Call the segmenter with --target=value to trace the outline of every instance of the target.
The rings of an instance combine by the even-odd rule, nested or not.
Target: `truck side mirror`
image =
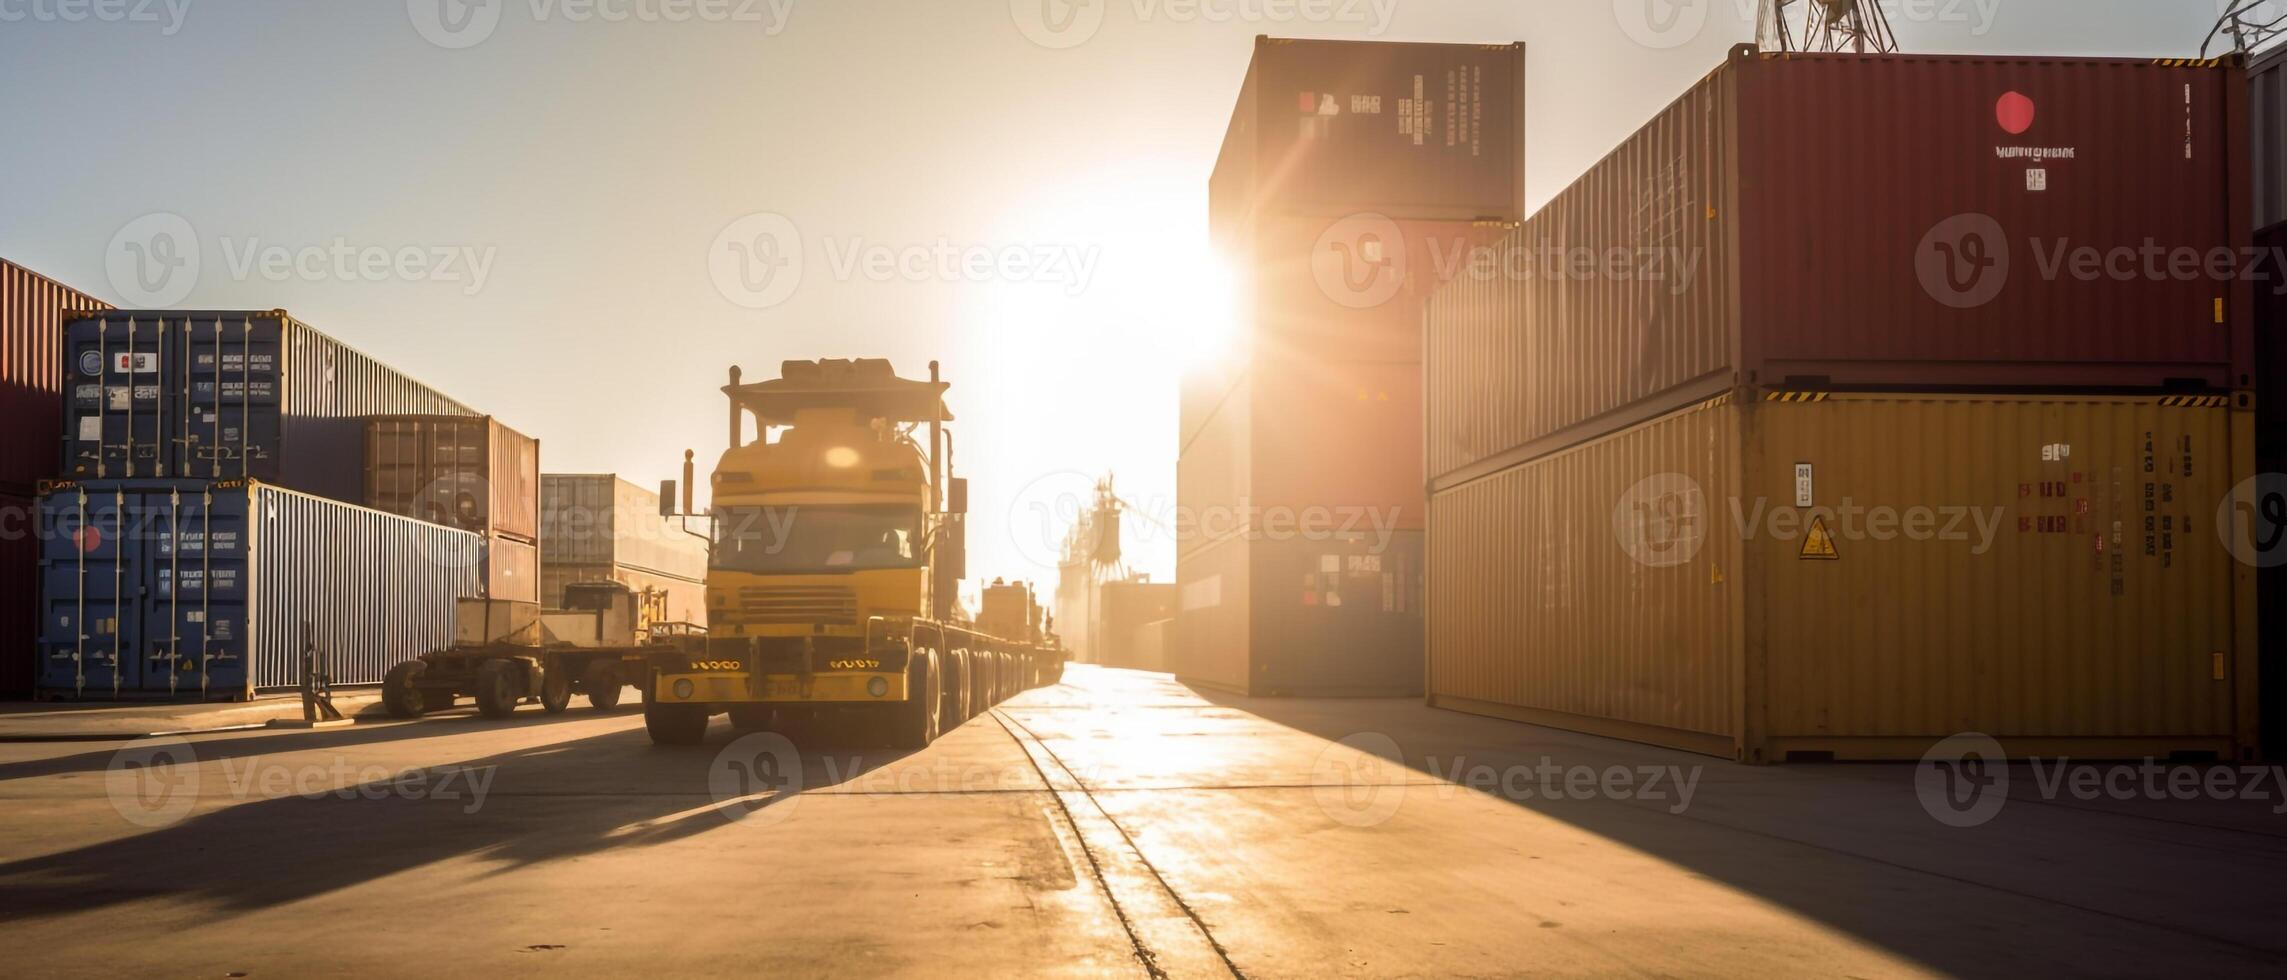
[[[660,485],[658,497],[659,503],[659,513],[662,518],[672,518],[676,516],[675,509],[675,503],[677,499],[677,480],[663,480]]]
[[[958,520],[951,523],[947,530],[946,542],[948,546],[946,555],[947,575],[956,582],[967,578],[965,520]]]
[[[964,515],[968,512],[968,481],[964,478],[954,478],[949,481],[947,512],[951,514]]]

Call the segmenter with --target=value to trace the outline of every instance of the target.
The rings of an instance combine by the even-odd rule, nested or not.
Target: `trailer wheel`
[[[703,741],[709,724],[709,713],[704,705],[680,704],[665,704],[651,702],[646,704],[644,715],[647,732],[655,745],[696,745]]]
[[[560,714],[568,708],[572,698],[573,686],[569,670],[561,661],[544,671],[540,695],[541,705],[547,714]]]
[[[619,705],[622,697],[624,682],[614,664],[607,660],[598,659],[590,662],[584,672],[582,687],[591,706],[598,710],[611,711]]]
[[[400,719],[413,719],[421,717],[427,709],[423,695],[416,682],[426,668],[426,662],[415,660],[398,664],[388,671],[383,682],[381,696],[385,711],[390,717]]]
[[[512,660],[497,659],[486,661],[479,666],[473,684],[473,696],[480,713],[488,719],[503,719],[510,716],[521,699],[523,683],[521,666]]]

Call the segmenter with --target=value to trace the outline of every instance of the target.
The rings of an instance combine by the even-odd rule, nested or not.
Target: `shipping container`
[[[33,498],[0,493],[0,698],[23,698],[32,691],[37,660],[35,651],[40,619],[37,614],[39,554],[36,511]]]
[[[490,599],[538,603],[541,599],[543,581],[540,552],[537,544],[496,533],[483,536],[484,546],[483,590],[481,597]]]
[[[1423,537],[1420,531],[1389,531],[1377,533],[1293,534],[1262,533],[1231,538],[1178,559],[1179,614],[1176,632],[1180,642],[1170,659],[1179,680],[1198,686],[1261,697],[1403,697],[1423,694]]]
[[[1252,385],[1253,407],[1251,502],[1261,520],[1283,526],[1334,526],[1346,531],[1385,527],[1420,530],[1426,521],[1421,372],[1419,363],[1304,363],[1259,376]]]
[[[64,475],[76,479],[247,479],[349,502],[360,502],[364,491],[364,419],[377,414],[476,415],[474,411],[279,311],[112,311],[72,321],[66,328],[66,361],[72,373],[66,406]]]
[[[1439,292],[1428,305],[1429,468],[1444,483],[1458,483],[1695,403],[1737,385],[1802,389],[2230,391],[2250,384],[2252,293],[2239,267],[2248,244],[2245,82],[2235,63],[2032,57],[1775,55],[1744,47]]]
[[[708,535],[701,521],[661,518],[657,494],[611,474],[547,474],[542,477],[541,549],[545,565],[616,565],[676,578],[704,580],[708,565]]]
[[[42,574],[39,691],[48,697],[99,699],[150,697],[233,701],[298,686],[307,628],[338,685],[374,684],[396,663],[452,644],[456,600],[478,595],[485,561],[484,541],[477,535],[289,490],[244,482],[110,481],[62,485],[39,499]]]
[[[1140,632],[1146,625],[1175,615],[1178,605],[1177,584],[1134,581],[1108,581],[1097,584],[1090,635],[1095,639],[1085,658],[1087,662],[1116,667],[1147,670],[1165,670],[1156,653],[1147,658],[1142,651]]]
[[[1745,390],[1447,489],[1431,499],[1427,686],[1434,705],[1762,763],[1802,759],[1912,759],[1957,732],[1998,737],[2010,756],[2249,758],[2257,741],[2255,577],[2231,531],[2253,456],[2249,397],[2243,396],[1824,394]]]
[[[9,421],[0,431],[0,493],[25,497],[35,492],[39,482],[57,476],[63,360],[63,324],[66,312],[107,309],[109,305],[0,258],[0,411]],[[11,690],[16,680],[0,681],[0,690]],[[9,668],[8,677],[26,672]]]
[[[1433,220],[1518,219],[1523,205],[1525,46],[1520,44],[1489,45],[1306,40],[1258,37],[1210,184],[1211,221],[1219,238],[1266,214],[1341,215],[1364,210],[1396,217]]]
[[[680,577],[644,571],[623,565],[599,565],[565,564],[550,561],[543,565],[540,603],[549,608],[562,608],[566,586],[592,582],[619,582],[635,593],[656,592],[664,597],[666,621],[704,626],[708,623],[705,582],[701,579]]]
[[[1177,643],[1170,657],[1172,671],[1181,682],[1196,687],[1242,694],[1249,692],[1253,594],[1249,542],[1245,535],[1232,535],[1178,553],[1177,562],[1178,598]]]
[[[371,418],[365,428],[365,506],[481,534],[496,534],[527,543],[537,542],[540,531],[540,443],[489,417],[397,415]]]
[[[2248,66],[2251,169],[2251,214],[2254,229],[2260,230],[2287,222],[2287,45],[2278,45],[2254,57]]]
[[[1368,213],[1339,218],[1265,218],[1233,257],[1237,259],[1237,289],[1248,350],[1268,360],[1421,362],[1424,305],[1440,286],[1489,254],[1491,247],[1516,226],[1512,223],[1399,221]]]

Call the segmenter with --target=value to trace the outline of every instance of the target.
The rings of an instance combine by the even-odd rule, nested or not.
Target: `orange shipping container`
[[[2253,447],[2247,396],[2102,397],[1838,395],[1772,402],[1745,390],[1435,494],[1429,524],[1428,685],[1431,704],[1763,763],[1799,758],[1914,759],[1944,737],[1975,731],[1998,738],[2011,756],[2143,757],[2195,752],[2242,760],[2255,750],[2257,726],[2254,568],[2241,558]]]
[[[540,444],[490,417],[410,415],[374,417],[367,422],[365,503],[371,508],[464,530],[505,535],[530,543],[539,539]]]

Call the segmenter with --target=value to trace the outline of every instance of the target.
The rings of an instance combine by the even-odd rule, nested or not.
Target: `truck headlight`
[[[885,679],[880,677],[874,677],[869,680],[867,688],[870,695],[878,698],[886,696],[888,689],[888,685]]]
[[[695,694],[695,685],[689,678],[677,679],[673,686],[673,693],[676,698],[682,700],[689,700]]]

